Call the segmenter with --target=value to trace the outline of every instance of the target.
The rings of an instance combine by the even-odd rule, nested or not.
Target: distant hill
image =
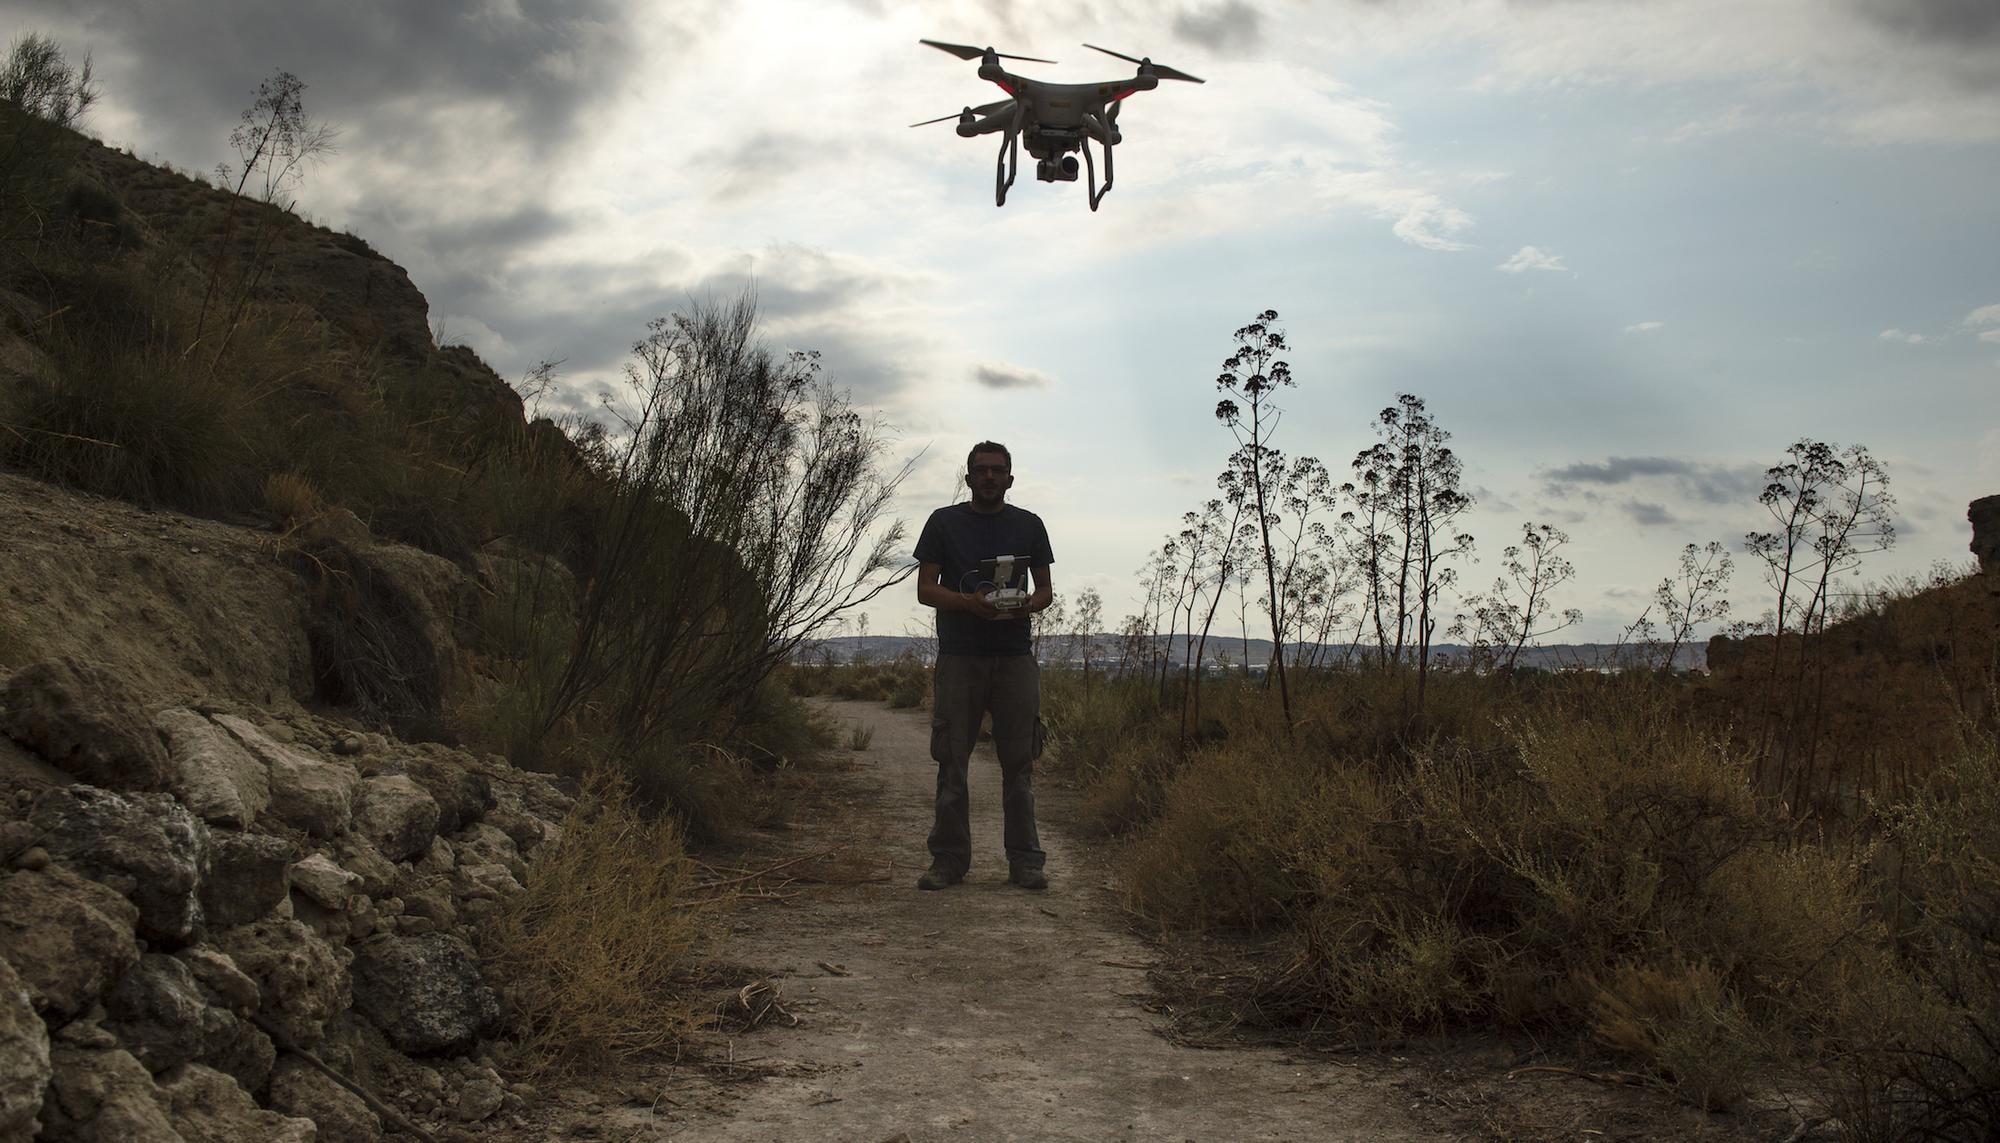
[[[906,654],[928,661],[935,651],[933,639],[908,636],[839,636],[806,644],[798,654],[806,660],[829,657],[836,662],[893,659]],[[1633,650],[1629,645],[1585,643],[1545,645],[1523,649],[1518,661],[1520,667],[1546,670],[1613,669]],[[1257,670],[1270,660],[1272,644],[1268,639],[1217,638],[1210,636],[1203,659],[1210,669],[1240,668],[1246,660]],[[1123,637],[1106,632],[1091,636],[1090,657],[1093,663],[1117,663],[1122,653]],[[1039,656],[1044,663],[1081,663],[1082,653],[1065,639],[1044,639]],[[1698,644],[1681,648],[1674,659],[1677,670],[1706,670],[1706,646]],[[1343,653],[1355,660],[1373,652],[1371,647],[1354,643],[1345,647],[1331,645],[1322,649],[1322,661],[1339,661]],[[1446,643],[1432,646],[1436,662],[1463,662],[1469,650],[1463,645]],[[1167,657],[1176,664],[1183,662],[1186,653],[1179,639],[1175,639]],[[1158,636],[1146,642],[1153,647],[1166,640]]]

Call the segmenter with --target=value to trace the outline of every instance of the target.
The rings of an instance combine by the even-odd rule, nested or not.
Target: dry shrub
[[[429,610],[407,581],[386,571],[363,549],[329,536],[317,537],[285,553],[308,586],[307,630],[317,698],[387,718],[407,736],[437,728],[448,665],[439,661],[438,649],[424,634],[423,619]]]
[[[1720,973],[1708,966],[1675,959],[1663,965],[1629,964],[1618,966],[1596,988],[1590,1004],[1590,1031],[1601,1045],[1639,1062],[1701,1107],[1716,1110],[1732,1107],[1741,1100],[1761,1054],[1757,1049],[1758,1033]]]
[[[1830,1023],[1837,1039],[1840,1084],[1828,1100],[1857,1140],[1984,1140],[2000,1137],[2000,742],[1990,735],[1974,735],[1910,800],[1888,811],[1888,840],[1901,861],[1897,883],[1904,897],[1896,943],[1899,970],[1864,980]]]
[[[288,528],[316,519],[327,508],[323,498],[312,482],[297,474],[286,472],[273,472],[264,479],[262,494],[264,507]]]
[[[148,335],[157,301],[116,275],[83,278],[92,296],[81,301],[99,320],[80,318],[69,324],[56,323],[45,343],[52,368],[23,384],[17,432],[5,435],[5,461],[44,479],[136,502],[210,511],[240,506],[247,498],[243,480],[253,464],[254,400],[204,366]]]
[[[1675,695],[1639,679],[1507,691],[1513,714],[1475,725],[1499,703],[1439,688],[1454,704],[1419,738],[1388,682],[1359,680],[1347,696],[1328,691],[1308,701],[1317,721],[1296,736],[1343,743],[1356,753],[1304,746],[1251,715],[1261,696],[1216,701],[1229,738],[1166,770],[1154,818],[1124,855],[1128,891],[1140,911],[1170,926],[1221,929],[1279,924],[1290,959],[1264,980],[1253,1000],[1260,1018],[1319,1028],[1403,1032],[1492,1023],[1567,1031],[1617,1051],[1697,1104],[1724,1105],[1738,1097],[1752,1058],[1769,1059],[1780,1030],[1797,1030],[1832,997],[1873,932],[1864,920],[1856,864],[1793,838],[1753,798],[1741,756],[1688,721]],[[1118,761],[1111,775],[1145,774],[1142,761]],[[1391,727],[1353,725],[1372,712]]]
[[[1226,748],[1194,752],[1173,781],[1158,819],[1124,854],[1121,863],[1134,906],[1144,915],[1170,925],[1195,928],[1255,926],[1274,918],[1288,906],[1298,889],[1292,851],[1300,833],[1301,815],[1321,803],[1311,777],[1275,754]],[[1122,766],[1113,773],[1136,774],[1137,766]]]
[[[678,827],[670,817],[642,817],[624,779],[601,771],[591,774],[558,839],[538,850],[523,891],[506,903],[484,933],[482,951],[523,1024],[522,1057],[532,1072],[577,1073],[638,1055],[672,1050],[705,1021],[688,976],[705,934],[705,915],[689,895],[695,882]]]
[[[893,659],[840,664],[827,660],[791,667],[787,682],[794,692],[801,695],[824,694],[850,701],[879,701],[902,710],[926,705],[930,696],[931,671],[928,664],[912,652],[905,651]]]

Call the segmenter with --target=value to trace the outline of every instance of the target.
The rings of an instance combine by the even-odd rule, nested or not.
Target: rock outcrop
[[[9,740],[69,772],[0,792],[0,1139],[135,1140],[381,1140],[383,1121],[367,1104],[302,1060],[298,1051],[417,1078],[404,1113],[462,1123],[485,1120],[521,1102],[497,1073],[480,1064],[437,1071],[417,1062],[459,1059],[506,1030],[504,1009],[474,950],[475,924],[521,887],[537,848],[556,835],[570,799],[543,778],[437,744],[414,745],[296,711],[277,717],[96,698],[86,662],[34,665],[0,681],[12,699]]]
[[[1971,551],[1977,557],[1982,573],[1988,581],[1988,590],[2000,595],[2000,494],[1980,498],[1970,502],[1967,515],[1972,527]]]

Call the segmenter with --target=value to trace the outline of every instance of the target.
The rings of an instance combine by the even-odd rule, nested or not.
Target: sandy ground
[[[873,734],[853,766],[823,777],[819,805],[791,829],[761,833],[727,862],[747,870],[794,862],[760,883],[777,888],[740,906],[717,953],[747,980],[768,980],[778,1003],[755,1028],[719,1038],[707,1065],[653,1066],[554,1089],[506,1139],[967,1141],[976,1140],[1292,1140],[1785,1138],[1789,1115],[1705,1117],[1653,1093],[1549,1075],[1509,1077],[1519,1045],[1461,1043],[1438,1052],[1340,1057],[1268,1047],[1199,1050],[1175,1040],[1147,977],[1159,953],[1131,930],[1102,857],[1067,827],[1068,792],[1043,784],[1039,817],[1052,885],[1041,894],[1010,887],[1000,846],[999,771],[988,744],[973,759],[975,864],[964,884],[942,892],[918,892],[934,780],[926,714],[865,703],[826,703],[835,721]]]

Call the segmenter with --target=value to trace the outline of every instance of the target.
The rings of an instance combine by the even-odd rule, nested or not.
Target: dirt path
[[[1751,1123],[1718,1121],[1652,1093],[1550,1077],[1510,1080],[1515,1047],[1456,1045],[1442,1052],[1336,1058],[1267,1048],[1191,1049],[1168,1038],[1145,972],[1157,953],[1129,931],[1106,869],[1069,827],[1069,792],[1042,783],[1039,819],[1052,885],[1039,895],[1010,887],[1000,846],[999,772],[989,743],[973,759],[974,866],[964,884],[942,892],[918,892],[934,779],[927,715],[861,702],[825,703],[839,725],[873,734],[854,766],[821,776],[821,804],[788,830],[762,832],[730,862],[754,870],[793,860],[782,895],[743,904],[717,955],[776,986],[778,1010],[756,1028],[714,1045],[735,1067],[655,1067],[552,1090],[521,1126],[498,1133],[503,1139],[908,1141],[1092,1140],[1320,1140],[1773,1138]]]
[[[693,1072],[655,1075],[616,1107],[578,1089],[559,1090],[539,1128],[555,1138],[734,1140],[1174,1140],[1425,1139],[1442,1137],[1409,1129],[1380,1079],[1324,1062],[1298,1064],[1271,1050],[1205,1051],[1180,1047],[1155,1033],[1165,1019],[1146,1010],[1148,947],[1127,933],[1107,878],[1066,828],[1063,791],[1043,790],[1040,816],[1052,886],[1038,895],[1009,886],[999,844],[998,767],[988,743],[973,758],[975,864],[964,884],[942,892],[918,892],[934,777],[926,715],[859,702],[827,704],[838,723],[873,732],[855,767],[826,782],[827,812],[792,830],[769,834],[739,861],[750,868],[837,848],[827,884],[793,884],[799,896],[745,906],[719,952],[723,959],[769,972],[795,1028],[776,1018],[732,1043],[752,1081],[718,1084]]]

